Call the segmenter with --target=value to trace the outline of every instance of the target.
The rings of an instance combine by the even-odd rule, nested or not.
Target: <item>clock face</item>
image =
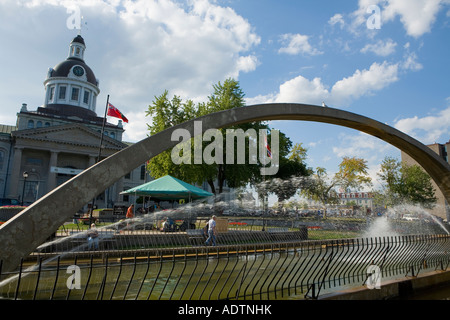
[[[79,66],[75,66],[73,69],[73,73],[77,76],[82,76],[84,74],[84,70],[83,68]]]

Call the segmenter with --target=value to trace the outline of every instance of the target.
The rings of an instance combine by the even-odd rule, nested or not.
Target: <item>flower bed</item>
[[[245,226],[248,224],[245,222],[229,222],[228,224],[231,226]]]

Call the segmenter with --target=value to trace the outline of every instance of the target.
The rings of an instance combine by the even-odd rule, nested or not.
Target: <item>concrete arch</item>
[[[3,260],[3,270],[10,271],[20,263],[20,259],[26,256],[42,243],[62,224],[86,203],[133,169],[162,152],[176,145],[177,141],[171,141],[171,135],[174,130],[181,128],[188,130],[194,136],[194,121],[202,121],[202,132],[212,128],[220,128],[245,122],[272,120],[296,120],[320,122],[338,125],[358,130],[379,138],[389,143],[407,153],[426,169],[442,191],[448,201],[450,201],[450,166],[426,146],[409,136],[391,127],[372,119],[354,113],[332,108],[301,104],[280,104],[264,104],[232,109],[211,114],[181,124],[165,130],[116,153],[84,171],[49,193],[7,222],[0,229],[0,260]]]

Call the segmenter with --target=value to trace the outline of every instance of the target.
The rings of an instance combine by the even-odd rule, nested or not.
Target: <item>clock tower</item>
[[[83,120],[88,120],[97,116],[96,111],[96,103],[97,97],[100,92],[98,80],[89,66],[84,61],[84,54],[86,47],[85,42],[81,35],[77,35],[71,42],[69,46],[69,54],[67,59],[58,64],[54,68],[49,68],[47,76],[44,82],[45,90],[45,101],[43,106],[48,112],[63,116],[71,116],[79,118]]]

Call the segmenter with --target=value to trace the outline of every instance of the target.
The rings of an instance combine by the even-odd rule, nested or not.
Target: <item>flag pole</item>
[[[102,146],[103,141],[104,131],[106,120],[107,113],[109,102],[109,95],[107,95],[107,99],[106,103],[104,116],[102,126],[100,141],[99,146],[98,155],[96,160],[95,163],[97,163],[100,161]],[[92,223],[93,212],[95,204],[95,196],[92,201],[91,206],[89,221],[89,229]]]
[[[102,127],[101,133],[101,137],[100,142],[98,156],[96,162],[98,162],[100,161],[101,151],[103,140],[104,130],[106,121],[107,113],[109,102],[109,95],[107,95],[107,99],[106,103],[105,110]]]

